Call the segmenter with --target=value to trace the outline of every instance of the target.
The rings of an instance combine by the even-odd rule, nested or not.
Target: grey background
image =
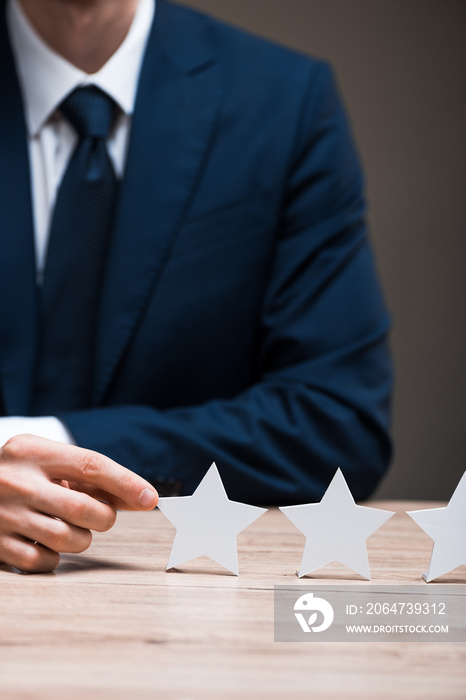
[[[369,219],[381,277],[394,322],[392,341],[397,376],[394,412],[395,459],[391,470],[375,496],[382,498],[449,499],[466,466],[466,442],[464,397],[466,393],[465,279],[463,270],[465,262],[466,102],[465,88],[466,60],[466,2],[462,0],[185,0],[184,4],[194,6],[261,35],[329,60],[335,68],[368,178]]]

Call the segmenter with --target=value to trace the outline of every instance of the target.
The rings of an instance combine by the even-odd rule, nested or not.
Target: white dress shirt
[[[109,94],[121,109],[106,145],[118,178],[123,175],[131,122],[141,65],[155,10],[155,0],[140,0],[129,31],[120,47],[97,73],[87,74],[53,51],[36,32],[21,7],[19,0],[7,0],[7,23],[24,103],[29,149],[37,277],[38,285],[42,281],[51,221],[56,197],[62,178],[77,142],[77,133],[58,110],[59,105],[76,87],[92,84]],[[72,437],[61,421],[54,417],[27,418],[21,417],[0,418],[0,446],[12,435],[27,432],[68,443],[73,442]]]

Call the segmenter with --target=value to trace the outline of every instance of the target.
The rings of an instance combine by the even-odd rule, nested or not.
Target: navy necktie
[[[79,138],[58,192],[51,228],[43,284],[40,293],[40,317],[36,380],[32,410],[36,416],[89,407],[91,399],[97,314],[105,260],[115,205],[117,181],[106,147],[106,141],[114,121],[115,104],[111,98],[94,86],[75,89],[62,103],[60,110],[76,130]]]

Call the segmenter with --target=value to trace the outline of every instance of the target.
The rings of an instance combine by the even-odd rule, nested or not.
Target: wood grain
[[[273,585],[282,584],[307,585],[311,582],[367,585],[361,577],[336,563],[300,580],[296,577],[305,537],[277,510],[269,511],[238,537],[239,578],[203,556],[173,571],[165,571],[175,529],[158,510],[151,513],[119,513],[116,526],[108,533],[96,534],[91,549],[82,555],[65,555],[56,573],[36,576],[21,575],[7,567],[0,567],[0,700],[67,700],[89,696],[89,700],[128,699],[206,700],[302,698],[332,699],[337,698],[383,700],[390,698],[433,700],[466,699],[466,645],[449,643],[273,643]],[[419,585],[430,560],[432,542],[403,511],[443,504],[387,502],[371,504],[399,512],[367,541],[373,583]],[[466,583],[465,566],[437,580],[443,583]]]

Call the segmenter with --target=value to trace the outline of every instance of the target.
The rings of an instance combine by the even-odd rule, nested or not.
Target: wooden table
[[[65,555],[55,574],[22,576],[7,567],[0,567],[0,700],[67,700],[71,698],[126,700],[205,700],[302,698],[359,700],[404,699],[441,700],[466,698],[466,643],[273,643],[273,584],[309,584],[309,578],[298,580],[295,573],[301,560],[304,537],[278,510],[271,510],[238,537],[240,577],[234,576],[206,558],[200,558],[176,570],[164,572],[175,530],[159,511],[148,513],[119,513],[116,526],[108,533],[96,535],[91,549],[82,555]],[[383,502],[374,505],[399,512],[367,541],[373,583],[422,584],[420,577],[430,561],[432,542],[403,511],[440,504]],[[365,585],[359,576],[335,563],[313,574],[311,581]],[[438,580],[466,584],[465,566]]]

